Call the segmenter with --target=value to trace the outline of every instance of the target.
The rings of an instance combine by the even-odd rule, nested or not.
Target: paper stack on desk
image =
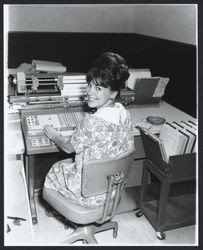
[[[69,96],[67,97],[76,96],[81,96],[85,94],[86,92],[87,83],[86,79],[86,75],[82,73],[71,73],[63,76],[63,88],[61,91],[62,95]]]
[[[39,71],[48,72],[55,72],[62,73],[66,72],[67,68],[64,66],[59,62],[44,61],[38,60],[32,60],[32,65],[35,69],[35,70]]]

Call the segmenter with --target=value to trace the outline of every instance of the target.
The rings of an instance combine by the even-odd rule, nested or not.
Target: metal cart
[[[144,165],[142,183],[140,197],[139,208],[136,212],[136,216],[139,217],[144,214],[145,216],[154,228],[158,239],[163,240],[166,238],[164,231],[195,224],[196,211],[195,204],[196,191],[182,195],[178,195],[169,196],[170,190],[172,184],[177,183],[193,181],[195,182],[196,178],[196,154],[192,153],[188,154],[171,156],[169,159],[169,164],[163,161],[158,143],[144,133],[146,132],[141,128],[139,127],[144,147],[145,148],[146,158]],[[156,199],[149,198],[148,194],[150,190],[149,191],[148,179],[151,174],[155,176],[160,183],[160,187],[158,193],[158,195]]]

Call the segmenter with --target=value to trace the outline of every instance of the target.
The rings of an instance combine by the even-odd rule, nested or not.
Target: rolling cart
[[[196,180],[196,153],[170,156],[168,164],[164,160],[163,162],[159,144],[149,136],[146,134],[144,129],[140,128],[139,127],[146,155],[146,160],[144,161],[144,165],[141,191],[140,196],[139,209],[136,210],[136,216],[139,217],[144,214],[145,216],[154,228],[158,239],[163,240],[166,238],[164,231],[195,224],[196,211],[195,200],[196,196],[195,191],[187,193],[170,196],[171,185],[175,183],[182,183]],[[156,200],[148,195],[150,192],[148,182],[149,175],[155,176],[160,184],[160,186]]]

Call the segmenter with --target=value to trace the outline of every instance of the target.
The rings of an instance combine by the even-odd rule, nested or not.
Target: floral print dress
[[[113,157],[119,156],[119,155],[129,151],[134,147],[134,139],[132,133],[131,117],[128,111],[119,103],[115,103],[113,107],[102,108],[100,112],[98,111],[94,114],[86,114],[84,120],[79,124],[71,138],[71,143],[76,153],[75,162],[70,159],[66,159],[55,163],[51,168],[45,178],[45,187],[53,189],[57,191],[67,198],[78,204],[88,207],[95,207],[103,204],[105,200],[105,194],[101,194],[93,197],[86,198],[81,195],[81,174],[83,165],[90,160]]]

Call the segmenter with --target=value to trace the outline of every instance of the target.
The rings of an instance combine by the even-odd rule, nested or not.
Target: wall
[[[45,5],[8,5],[8,31],[27,31],[60,32],[104,32],[127,33],[135,33],[177,41],[192,44],[196,44],[196,5],[192,4],[188,5],[165,5],[167,4],[157,5],[136,4],[131,5],[127,4],[123,5],[116,4],[100,5],[102,4],[92,5],[53,5],[49,4]]]
[[[135,68],[149,68],[154,76],[165,76],[170,78],[165,96],[165,100],[176,107],[195,117],[196,113],[196,25],[196,5],[107,5],[22,5],[9,5],[6,25],[9,32],[9,42],[8,51],[3,54],[8,54],[8,63],[6,58],[4,64],[10,68],[14,68],[19,66],[23,62],[31,63],[31,59],[58,61],[67,66],[68,71],[87,71],[92,63],[101,52],[108,51],[113,51],[122,55],[125,57],[130,67]]]

